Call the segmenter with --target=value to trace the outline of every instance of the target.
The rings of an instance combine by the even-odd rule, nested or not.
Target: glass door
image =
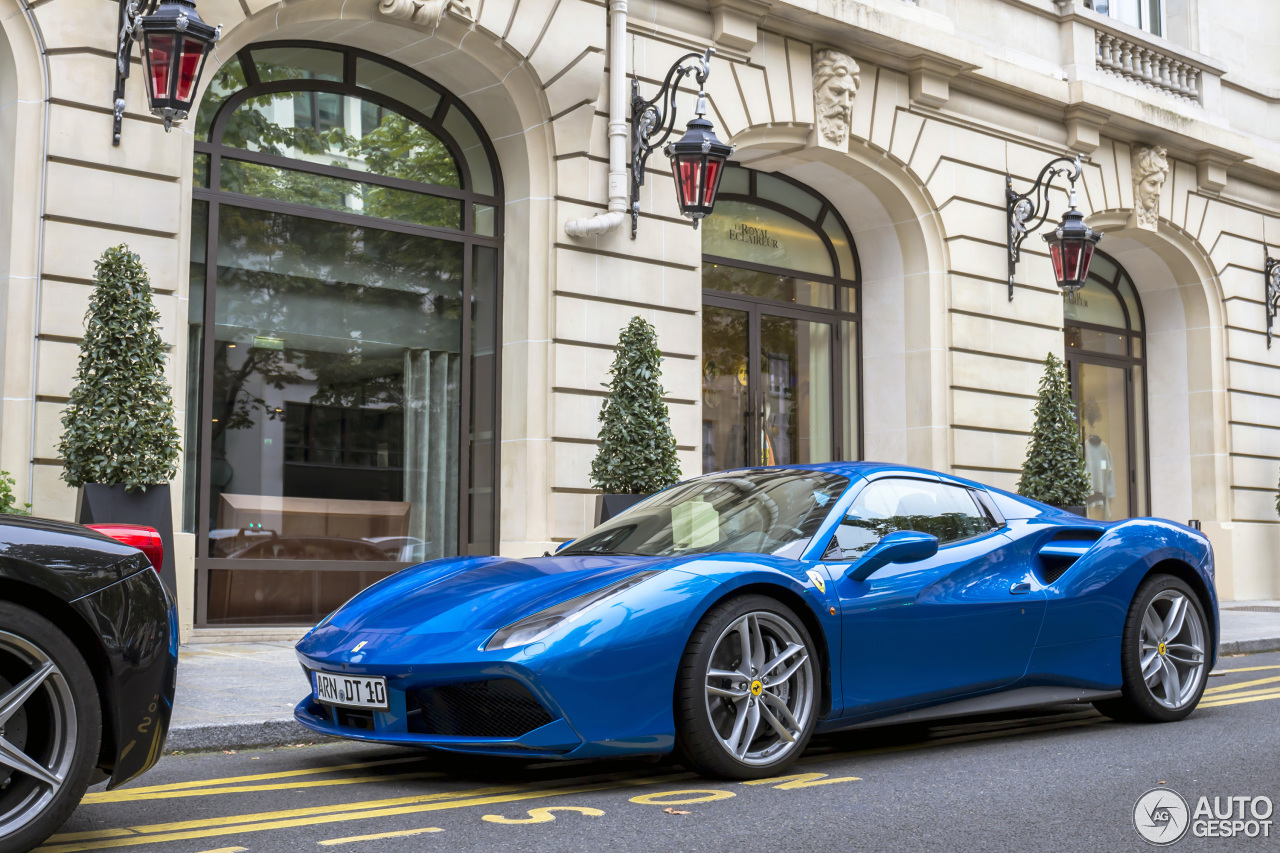
[[[747,466],[801,464],[834,459],[835,375],[833,352],[836,336],[833,323],[798,311],[792,312],[709,295],[704,306],[703,335],[703,473]]]
[[[773,315],[761,311],[759,322],[759,342],[756,348],[761,378],[760,462],[766,466],[827,461],[832,460],[832,324]]]
[[[755,463],[753,420],[754,412],[751,372],[749,365],[750,311],[706,304],[703,321],[703,366],[702,421],[703,473],[748,466]]]
[[[1090,493],[1086,500],[1087,516],[1106,521],[1120,520],[1138,514],[1137,495],[1140,490],[1138,466],[1134,465],[1136,434],[1135,423],[1141,412],[1135,412],[1135,367],[1083,360],[1077,356],[1072,363],[1073,388],[1079,419],[1085,464],[1090,481]]]

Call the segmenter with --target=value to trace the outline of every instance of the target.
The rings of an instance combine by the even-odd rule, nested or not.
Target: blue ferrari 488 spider
[[[955,477],[899,466],[854,462],[737,470],[699,477],[669,488],[543,558],[465,557],[433,561],[400,572],[363,591],[315,627],[296,647],[313,692],[296,707],[295,718],[317,732],[360,740],[496,755],[579,757],[670,752],[709,776],[744,779],[778,774],[798,757],[813,733],[1067,703],[1092,703],[1106,715],[1132,720],[1171,721],[1188,716],[1202,695],[1217,649],[1218,615],[1211,545],[1201,533],[1178,524],[1149,518],[1110,523],[1095,521]]]

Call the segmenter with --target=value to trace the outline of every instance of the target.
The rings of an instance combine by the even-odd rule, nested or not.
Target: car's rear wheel
[[[101,734],[101,712],[93,675],[72,642],[52,623],[31,610],[6,602],[0,602],[0,849],[24,852],[39,844],[64,822],[82,798],[98,756]]]
[[[674,701],[679,751],[686,762],[705,775],[736,779],[762,778],[782,772],[801,754],[811,736],[817,719],[820,694],[819,662],[813,641],[803,622],[790,608],[769,597],[754,595],[732,599],[711,609],[695,628],[681,660]]]
[[[1100,711],[1116,719],[1136,721],[1165,722],[1184,719],[1198,704],[1207,682],[1209,632],[1205,616],[1197,596],[1182,579],[1162,574],[1148,577],[1136,592],[1126,619],[1122,640],[1121,665],[1123,680],[1123,694],[1120,698],[1094,703]]]

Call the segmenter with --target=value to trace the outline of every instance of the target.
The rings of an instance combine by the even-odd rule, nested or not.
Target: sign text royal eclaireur
[[[780,248],[777,239],[770,237],[768,230],[743,223],[728,229],[728,240],[742,242],[774,249]]]

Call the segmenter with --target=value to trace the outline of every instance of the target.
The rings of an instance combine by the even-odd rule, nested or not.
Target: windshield
[[[695,553],[738,552],[777,555],[798,558],[821,524],[829,507],[849,485],[847,477],[816,471],[792,469],[765,469],[727,472],[705,476],[671,488],[626,511],[559,552],[565,555],[603,554],[647,556],[669,556]]]

